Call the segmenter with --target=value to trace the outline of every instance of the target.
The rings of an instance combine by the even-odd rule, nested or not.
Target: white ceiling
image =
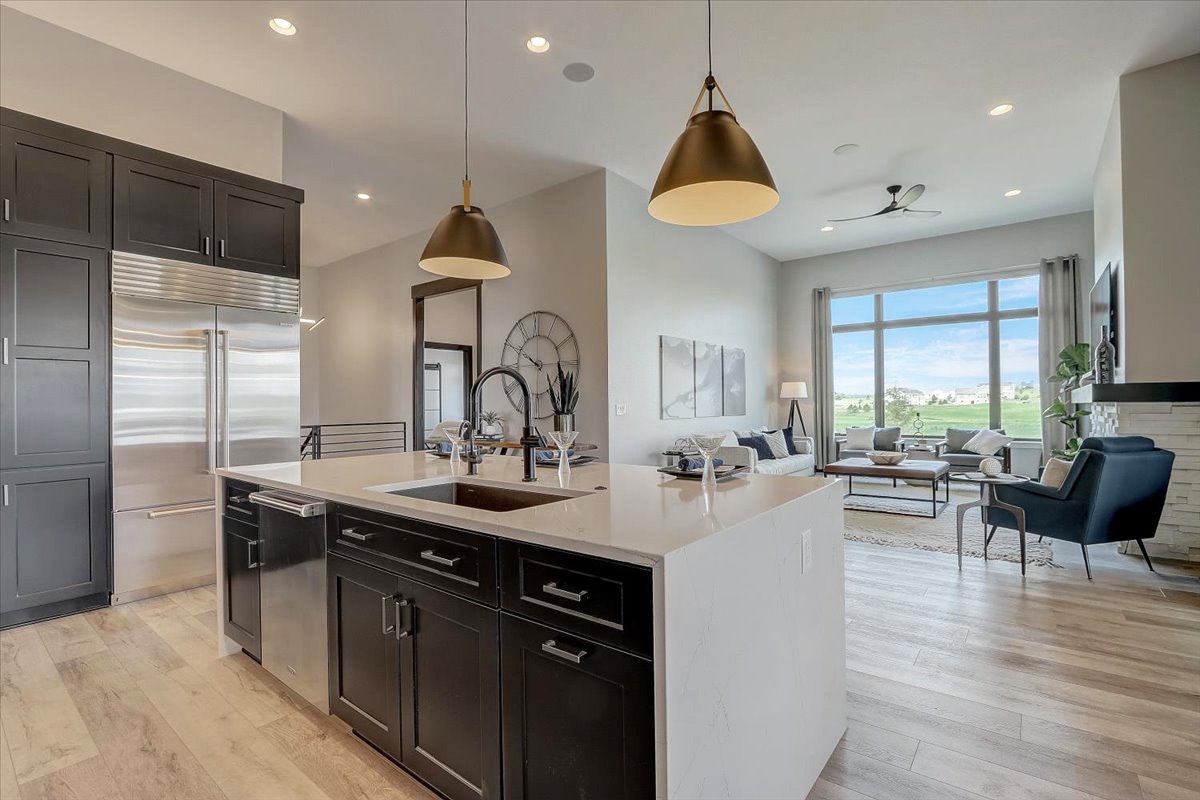
[[[901,241],[1090,209],[1091,178],[1120,73],[1200,51],[1200,2],[717,2],[713,8],[715,73],[772,168],[783,199],[771,214],[727,228],[731,234],[781,260]],[[303,249],[305,264],[320,265],[429,227],[460,197],[461,147],[462,4],[455,2],[148,2],[5,0],[6,5],[285,111],[284,178],[306,190]],[[472,198],[486,208],[604,166],[649,189],[706,72],[702,2],[603,2],[472,2]],[[943,210],[936,219],[864,220],[819,233],[825,219],[871,213],[887,203],[884,185],[921,183],[929,187],[918,207]],[[595,66],[596,78],[582,85],[564,80],[562,67],[575,60]],[[299,33],[287,39],[271,32],[265,22],[275,15],[293,20]],[[552,50],[538,57],[523,46],[533,32],[548,36]],[[1004,100],[1016,104],[1012,115],[991,119],[987,109]],[[854,156],[836,157],[831,150],[847,141],[862,145]],[[356,190],[373,194],[369,204],[354,200]],[[1001,196],[1013,186],[1024,190],[1016,199]]]

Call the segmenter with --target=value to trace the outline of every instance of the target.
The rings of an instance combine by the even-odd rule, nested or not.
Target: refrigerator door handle
[[[217,331],[211,330],[204,330],[204,335],[206,343],[206,363],[205,418],[205,427],[207,466],[207,470],[210,474],[215,471],[217,464],[216,417],[216,393],[217,373],[216,360],[217,356],[215,339]]]
[[[230,440],[229,405],[229,330],[221,329],[216,332],[219,339],[221,356],[220,395],[220,433],[222,456],[221,467],[230,467]]]

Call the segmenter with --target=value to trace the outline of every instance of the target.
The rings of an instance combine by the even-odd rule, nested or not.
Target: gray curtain
[[[1046,380],[1046,376],[1052,374],[1058,361],[1058,354],[1062,348],[1078,341],[1078,312],[1077,255],[1045,259],[1041,262],[1039,308],[1039,364],[1041,373],[1040,388],[1042,409],[1048,407],[1057,395],[1059,386]],[[1067,428],[1056,419],[1042,419],[1043,456],[1048,459],[1051,449],[1064,448],[1068,435]]]
[[[831,321],[831,300],[832,290],[828,288],[819,288],[814,290],[813,302],[814,306],[813,325],[814,359],[813,394],[815,405],[814,438],[816,447],[816,463],[818,468],[824,468],[827,456],[836,452],[834,448],[834,411],[832,366],[833,360]]]

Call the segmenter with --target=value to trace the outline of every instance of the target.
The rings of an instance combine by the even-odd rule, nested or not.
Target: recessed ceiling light
[[[294,24],[289,20],[282,18],[271,18],[268,23],[270,28],[277,33],[286,36],[291,36],[296,34],[297,30]]]
[[[574,62],[566,65],[563,69],[563,75],[569,80],[573,82],[585,82],[593,78],[595,74],[595,70],[591,65],[581,62]]]
[[[826,225],[819,230],[822,232],[829,232],[834,230],[834,226],[830,225]]]
[[[998,105],[989,110],[989,115],[994,116],[1002,116],[1012,111],[1014,107],[1011,103],[1004,103],[999,105]]]
[[[550,43],[546,37],[540,35],[536,35],[529,38],[526,43],[527,49],[534,53],[540,54],[547,52],[550,48]]]
[[[356,193],[356,199],[364,201],[371,199],[371,195],[367,193],[363,192]]]
[[[833,153],[838,156],[850,155],[856,152],[860,147],[858,144],[850,143],[840,145],[833,150]]]
[[[1014,197],[1021,194],[1022,190],[1018,188],[1007,190],[1004,194],[1005,197]]]

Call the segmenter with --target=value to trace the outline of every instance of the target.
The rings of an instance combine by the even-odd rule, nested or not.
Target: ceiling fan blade
[[[839,219],[830,219],[829,222],[842,222],[860,220],[888,214],[896,210],[898,210],[890,206],[889,206],[873,214],[851,218]]]
[[[903,209],[903,215],[909,215],[929,217],[937,216],[941,214],[941,211],[922,210],[918,210],[907,208]]]
[[[910,205],[921,197],[925,190],[924,184],[916,184],[909,188],[896,202],[897,207],[903,209]]]

